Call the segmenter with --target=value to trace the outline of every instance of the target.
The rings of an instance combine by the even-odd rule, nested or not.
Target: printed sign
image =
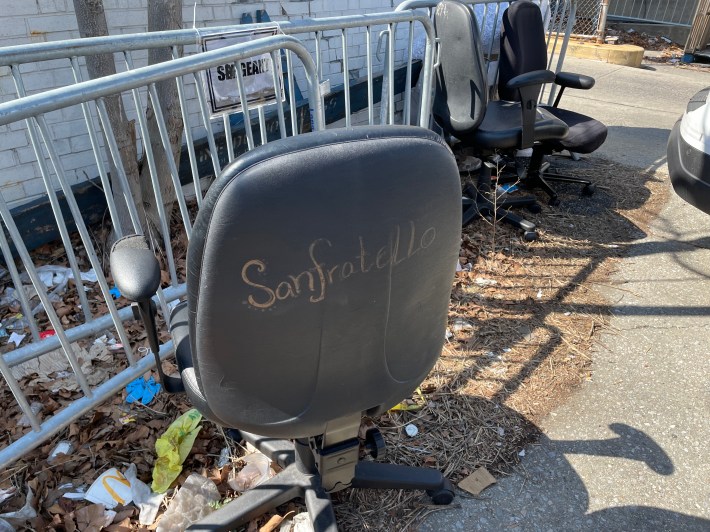
[[[277,97],[284,101],[283,80],[280,61],[274,65],[269,52],[260,55],[216,66],[205,71],[206,85],[212,114],[219,114],[227,112],[241,111],[242,107],[238,86],[237,75],[241,76],[249,109],[276,102]],[[245,30],[201,36],[202,51],[209,51],[257,39],[275,35],[279,32],[277,27],[254,30]],[[278,87],[274,87],[273,69],[275,68]]]

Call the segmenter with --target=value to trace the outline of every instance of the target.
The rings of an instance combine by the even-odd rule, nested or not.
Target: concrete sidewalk
[[[529,448],[515,472],[484,492],[479,499],[458,497],[461,508],[434,512],[421,527],[422,531],[465,530],[684,530],[710,530],[710,281],[710,217],[680,201],[674,194],[644,239],[634,242],[615,279],[617,285],[605,289],[615,315],[594,356],[593,379],[543,422],[544,439]],[[689,97],[710,83],[710,74],[652,64],[646,70],[570,58],[564,69],[589,74],[598,80],[590,92],[570,91],[563,96],[564,106],[598,118],[609,126],[609,138],[597,155],[643,169],[666,172],[666,143],[671,127],[682,114]]]

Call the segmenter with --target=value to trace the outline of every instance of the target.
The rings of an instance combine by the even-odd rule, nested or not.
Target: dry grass
[[[464,271],[458,273],[453,287],[449,321],[451,335],[436,366],[421,387],[422,394],[408,401],[416,410],[389,413],[376,420],[388,444],[388,462],[438,468],[455,483],[481,465],[500,476],[518,460],[519,449],[539,435],[536,423],[590,377],[591,351],[597,332],[608,324],[610,303],[598,294],[594,286],[612,284],[610,277],[619,259],[635,244],[665,201],[669,190],[663,178],[595,158],[577,163],[558,161],[577,175],[589,176],[599,187],[592,198],[580,198],[577,186],[560,187],[562,205],[528,217],[539,225],[540,239],[531,243],[521,241],[518,232],[502,224],[478,220],[463,232],[460,260]],[[83,418],[0,475],[0,488],[32,482],[39,497],[40,516],[31,523],[35,529],[60,529],[63,521],[80,509],[83,502],[58,499],[57,486],[67,481],[88,482],[106,468],[138,462],[140,477],[149,478],[155,439],[186,405],[179,398],[162,396],[148,409],[134,407],[127,412],[121,395]],[[446,509],[431,506],[428,498],[417,492],[402,491],[346,490],[334,495],[339,525],[343,530],[410,530],[425,514]],[[215,479],[225,495],[225,472],[214,468],[225,438],[215,426],[207,422],[185,466],[186,472],[201,471]],[[46,457],[58,440],[69,438],[81,449],[60,466],[47,466]],[[19,415],[6,390],[1,396],[6,420],[18,419]],[[123,529],[137,529],[135,512],[123,512]],[[37,390],[38,400],[58,406],[66,401]],[[415,423],[420,433],[411,439],[403,431],[408,423]],[[120,421],[128,412],[136,418],[131,424]],[[143,334],[137,328],[133,333],[137,339]]]
[[[396,463],[437,467],[456,483],[481,465],[497,475],[505,474],[518,459],[520,449],[539,435],[536,424],[590,377],[591,349],[598,331],[607,325],[611,305],[593,287],[609,283],[616,264],[635,240],[643,237],[648,224],[666,201],[668,188],[664,179],[597,158],[573,164],[563,159],[558,162],[576,175],[590,177],[599,187],[592,198],[579,198],[579,186],[560,186],[562,206],[554,208],[545,207],[539,215],[525,215],[539,225],[540,238],[533,243],[522,242],[517,231],[505,225],[480,220],[464,230],[460,262],[472,270],[457,273],[449,319],[450,338],[437,365],[422,386],[424,400],[416,397],[410,401],[423,407],[415,412],[391,412],[377,421],[389,445],[389,459]],[[429,512],[446,509],[432,507],[427,497],[417,492],[353,490],[337,497],[336,511],[343,530],[408,530]],[[402,428],[410,422],[420,429],[416,438],[408,438]]]

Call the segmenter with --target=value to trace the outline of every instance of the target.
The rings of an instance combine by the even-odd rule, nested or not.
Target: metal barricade
[[[548,58],[548,69],[558,72],[562,69],[570,36],[574,26],[577,0],[532,0],[540,6],[547,30]],[[484,56],[488,70],[489,85],[493,86],[497,83],[498,71],[499,39],[503,13],[511,2],[498,0],[472,0],[463,2],[471,7],[474,11],[483,43]],[[435,0],[406,0],[397,7],[398,11],[422,9],[427,10],[427,15],[431,17],[434,9],[439,2]],[[547,92],[541,91],[541,100],[546,93],[550,106],[554,101],[556,90],[554,86]]]
[[[689,35],[684,47],[685,56],[682,61],[692,61],[693,54],[705,50],[710,39],[710,0],[699,0]]]
[[[609,5],[608,16],[620,20],[639,21],[672,25],[691,26],[699,0],[612,0]]]
[[[339,108],[345,125],[355,124],[355,107],[350,90],[360,81],[365,87],[364,123],[375,124],[378,76],[373,58],[376,27],[383,26],[385,35],[394,35],[398,25],[405,25],[411,34],[417,21],[426,35],[426,49],[420,71],[423,86],[431,87],[433,56],[433,28],[428,17],[411,12],[348,16],[278,23],[280,35],[207,52],[181,56],[180,47],[194,47],[198,36],[194,29],[33,44],[0,49],[0,66],[9,67],[16,89],[17,99],[0,104],[0,135],[24,122],[73,278],[83,316],[75,316],[79,324],[68,328],[57,315],[5,199],[0,196],[0,216],[9,237],[0,229],[0,245],[32,342],[0,356],[0,372],[30,428],[20,439],[0,444],[0,468],[9,464],[155,366],[153,357],[133,354],[123,320],[133,319],[130,307],[117,307],[62,162],[72,154],[58,149],[47,114],[68,110],[83,118],[86,130],[76,133],[89,136],[92,157],[107,204],[108,213],[118,237],[123,233],[112,188],[118,181],[123,192],[130,190],[104,101],[118,95],[137,121],[137,140],[149,169],[157,206],[162,206],[146,112],[147,100],[153,103],[160,141],[168,156],[172,192],[179,210],[181,232],[189,239],[193,215],[183,190],[180,171],[168,153],[167,129],[157,101],[156,82],[175,79],[181,109],[189,172],[198,209],[202,199],[200,164],[205,162],[215,177],[226,162],[238,156],[232,129],[235,115],[244,123],[246,149],[303,130],[299,120],[307,117],[310,108],[314,130],[324,128],[329,106]],[[220,121],[211,120],[201,90],[188,99],[189,86],[200,87],[199,72],[221,62],[234,61],[269,52],[272,61],[286,64],[287,103],[277,102],[271,125],[263,107],[243,110]],[[64,353],[82,396],[43,421],[35,414],[12,369],[59,349]],[[95,386],[85,379],[73,343],[98,337],[108,331],[125,350],[125,359],[113,376]],[[66,87],[28,95],[23,82],[23,66],[29,63],[66,60],[75,83]],[[170,287],[159,292],[158,303],[167,317],[169,303],[185,295],[185,285],[178,276],[166,211],[159,214]],[[395,78],[404,80],[402,123],[409,123],[412,81],[415,67],[410,50],[401,50],[399,61],[382,60],[384,84],[393,87]],[[92,312],[92,303],[86,295],[77,257],[65,219],[76,225],[86,256],[97,277],[99,302],[105,304],[106,312]],[[81,58],[98,53],[112,53],[122,59],[123,72],[105,78],[83,81]],[[365,35],[365,80],[350,80],[349,45],[357,37],[348,30]],[[27,275],[56,335],[41,338],[30,299],[23,289],[22,277]],[[342,62],[342,92],[331,98],[322,91],[323,82],[333,77],[323,66],[333,54]],[[136,68],[133,54],[167,46],[172,52],[172,61]],[[127,232],[142,231],[130,191],[122,196],[132,221]],[[275,26],[271,23],[202,29],[202,35]],[[431,104],[428,89],[420,102],[417,123],[428,124]],[[307,83],[307,99],[296,100],[296,76]],[[205,151],[196,153],[193,136],[197,129],[205,135]],[[26,271],[22,274],[12,259],[14,249]],[[65,217],[57,185],[63,195],[71,216]],[[161,358],[173,351],[170,341],[161,347]],[[394,108],[395,88],[385,96]],[[241,74],[236,68],[240,94],[244,96]],[[341,54],[334,54],[330,41],[338,42]],[[112,163],[117,175],[110,176],[106,168]],[[197,113],[188,114],[189,105],[196,105]],[[258,128],[258,138],[253,134],[252,123]],[[218,141],[220,131],[226,141]]]

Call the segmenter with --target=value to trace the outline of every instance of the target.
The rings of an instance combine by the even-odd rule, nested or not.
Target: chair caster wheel
[[[596,190],[596,188],[594,184],[587,184],[589,185],[585,185],[582,189],[581,192],[583,196],[590,196],[594,194]]]
[[[229,428],[225,430],[225,434],[231,439],[237,442],[241,441],[243,439],[241,433],[238,429],[230,428]]]
[[[386,453],[386,444],[382,435],[378,429],[374,428],[367,431],[365,437],[365,448],[374,459],[383,458]]]
[[[537,214],[541,212],[542,211],[542,207],[538,204],[531,204],[533,205],[528,205],[526,208],[530,213]]]
[[[453,490],[445,488],[440,489],[435,491],[427,491],[427,494],[435,505],[449,505],[454,500],[455,494]]]
[[[525,231],[523,234],[523,239],[528,242],[535,241],[538,237],[538,233],[535,231]]]
[[[552,197],[551,197],[548,203],[551,206],[558,206],[560,203],[560,201],[558,197],[556,196]]]

